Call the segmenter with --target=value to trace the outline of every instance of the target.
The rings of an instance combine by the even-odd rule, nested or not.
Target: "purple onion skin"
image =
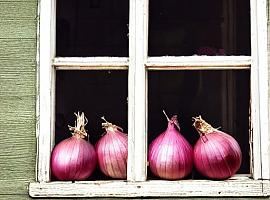
[[[68,181],[84,180],[91,176],[96,167],[97,159],[96,153],[94,147],[90,143],[85,140],[75,135],[71,137],[62,141],[56,145],[52,153],[51,160],[51,166],[52,174],[59,180],[70,180]]]
[[[149,147],[149,152],[148,157],[150,170],[151,170],[153,174],[163,179],[174,180],[181,179],[185,177],[190,174],[192,170],[193,160],[193,151],[192,147],[180,133],[175,127],[174,122],[173,124],[170,120],[166,131],[159,135],[156,139],[152,141]]]
[[[112,130],[114,131],[107,130],[107,132],[98,142],[95,147],[96,149],[98,161],[99,166],[102,172],[107,176],[118,179],[125,179],[127,176],[127,167],[128,145],[128,138],[127,134],[123,133],[116,129]]]
[[[194,150],[194,164],[199,173],[206,177],[213,179],[217,179],[222,180],[227,179],[236,173],[240,167],[242,159],[242,155],[241,150],[236,140],[231,136],[223,132],[219,131],[215,131],[205,135],[200,137],[200,138],[195,145]]]

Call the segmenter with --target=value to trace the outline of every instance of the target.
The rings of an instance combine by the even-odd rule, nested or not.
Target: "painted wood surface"
[[[0,119],[0,168],[2,169],[0,172],[0,194],[22,194],[26,192],[27,185],[29,181],[34,179],[35,155],[32,153],[35,152],[35,119],[34,115],[35,107],[35,69],[36,65],[30,60],[23,60],[19,62],[8,57],[11,55],[4,54],[1,58],[0,63],[0,113],[2,117]],[[28,58],[33,57],[32,51],[28,51]],[[19,46],[17,46],[17,51],[20,52]],[[8,46],[4,46],[8,49],[12,50]],[[3,47],[1,42],[0,39],[0,46]],[[30,48],[32,44],[28,43]],[[22,56],[19,53],[18,57]]]
[[[30,19],[31,21],[36,19],[37,17],[36,10],[37,6],[37,2],[36,0],[22,1],[10,1],[4,0],[6,1],[0,1],[1,6],[0,7],[0,19],[3,20],[28,20]]]
[[[37,166],[38,170],[37,181],[42,182],[48,182],[50,179],[50,155],[54,140],[54,125],[52,125],[54,122],[54,105],[55,99],[53,99],[54,95],[55,87],[55,71],[52,65],[52,60],[55,56],[55,33],[54,35],[55,27],[55,10],[56,0],[51,0],[49,1],[43,0],[39,2],[39,14],[40,16],[38,33],[39,47],[40,47],[38,52],[37,57],[39,61],[39,67],[37,75],[38,79],[37,80],[38,89],[37,96],[38,99],[37,104],[37,116],[38,120],[36,132],[38,140],[37,155],[38,153],[37,162]]]
[[[29,194],[33,197],[199,197],[223,197],[227,196],[232,197],[254,197],[269,196],[269,194],[263,192],[263,181],[243,180],[239,180],[216,181],[202,180],[192,180],[170,181],[158,180],[143,182],[110,181],[80,182],[62,182],[40,183],[31,183]]]
[[[17,38],[34,38],[36,33],[36,21],[22,20],[0,20],[0,25],[1,29],[0,34],[0,38],[6,38],[4,39],[12,38],[10,39]]]
[[[166,56],[162,57],[148,57],[146,66],[150,69],[166,70],[169,68],[173,69],[194,70],[202,69],[200,70],[215,69],[221,70],[224,69],[250,69],[251,61],[251,57],[249,56],[214,56],[216,57],[208,56],[190,56],[182,57]]]
[[[35,181],[35,153],[36,149],[35,134],[35,125],[36,121],[35,116],[36,80],[36,30],[37,26],[36,19],[37,1],[7,1],[0,1],[0,115],[2,116],[0,119],[0,193],[0,199],[29,199],[27,194],[29,181]]]
[[[250,5],[257,3],[256,9],[257,17],[256,23],[257,29],[257,42],[256,46],[258,47],[258,58],[257,56],[259,66],[258,69],[259,98],[258,96],[260,108],[264,108],[259,111],[260,122],[260,126],[261,160],[262,161],[261,174],[262,179],[270,179],[270,145],[269,122],[269,100],[268,96],[269,88],[269,80],[268,75],[269,67],[268,65],[269,61],[267,55],[268,48],[267,45],[267,30],[268,29],[267,24],[267,12],[266,8],[268,3],[267,0],[262,0],[258,1],[252,0],[255,2]],[[252,23],[254,18],[252,16],[251,23]],[[251,34],[255,32],[252,31]]]
[[[145,122],[146,116],[145,114],[147,109],[146,105],[147,103],[145,98],[146,90],[146,72],[144,67],[145,59],[147,52],[147,40],[145,36],[146,32],[146,25],[147,13],[146,11],[148,7],[147,1],[141,0],[130,0],[130,10],[129,39],[130,43],[129,46],[130,64],[129,68],[128,91],[128,111],[128,131],[129,135],[128,140],[128,150],[129,154],[128,159],[127,180],[132,181],[145,181],[146,179],[147,160],[146,155],[147,150],[146,147],[146,135],[145,135],[147,128]]]
[[[1,197],[0,195],[0,200],[30,200],[29,196],[27,195],[2,195]],[[209,200],[209,198],[198,197],[196,198],[184,198],[178,199],[180,198],[170,197],[172,198],[167,198],[167,200]],[[217,198],[220,200],[254,200],[254,197],[250,197],[236,198],[226,197],[228,198]],[[61,200],[85,200],[89,198],[87,198],[61,198]],[[119,198],[98,198],[98,200],[119,200]],[[132,200],[129,198],[120,198],[120,200]],[[46,198],[46,200],[56,200],[55,198]],[[155,200],[158,198],[147,198],[147,200]],[[268,198],[264,197],[262,198],[259,199],[261,200],[268,200]],[[37,200],[45,200],[44,198],[34,198]],[[136,200],[142,200],[142,198],[136,198]],[[96,199],[94,198],[90,198],[91,200]]]

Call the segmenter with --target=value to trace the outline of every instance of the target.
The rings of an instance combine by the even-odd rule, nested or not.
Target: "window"
[[[270,162],[270,136],[268,126],[268,92],[267,25],[266,2],[262,0],[241,1],[225,0],[221,2],[207,0],[203,2],[188,0],[179,1],[173,0],[169,1],[137,0],[123,1],[119,5],[119,0],[101,1],[90,0],[84,1],[70,1],[53,0],[40,2],[39,58],[37,113],[37,181],[29,185],[29,194],[33,197],[152,197],[203,196],[269,196]],[[99,90],[122,86],[116,91],[117,95],[107,94],[113,98],[114,105],[121,107],[121,112],[115,117],[124,124],[128,131],[128,157],[127,180],[103,180],[99,178],[87,181],[61,182],[52,180],[50,174],[50,154],[53,147],[61,138],[54,135],[65,109],[73,113],[77,108],[71,102],[76,101],[67,93],[77,87],[69,79],[76,81],[82,88],[98,95]],[[226,181],[213,181],[203,179],[196,174],[184,180],[174,181],[158,180],[152,176],[147,167],[147,153],[148,143],[156,136],[149,133],[157,133],[164,129],[162,109],[166,109],[171,114],[178,113],[183,127],[183,132],[193,132],[188,128],[191,121],[191,117],[204,112],[214,124],[234,133],[241,146],[243,153],[243,163],[237,175]],[[97,106],[88,107],[84,101],[76,102],[83,109],[93,109],[98,116],[97,108],[100,97],[93,101]],[[108,106],[101,112],[113,112],[115,106]],[[194,143],[196,137],[194,132],[187,138]],[[64,105],[62,99],[70,98]],[[124,97],[128,96],[128,104]],[[246,134],[238,134],[239,130]]]

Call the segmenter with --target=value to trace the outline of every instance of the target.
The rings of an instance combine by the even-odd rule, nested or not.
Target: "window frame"
[[[268,80],[267,25],[267,0],[250,0],[251,14],[251,56],[217,56],[213,57],[201,56],[180,56],[148,57],[147,53],[148,45],[148,0],[130,0],[129,39],[129,58],[105,57],[77,58],[55,58],[55,28],[56,0],[39,0],[39,18],[37,58],[37,123],[36,127],[37,149],[36,181],[29,184],[29,193],[31,197],[160,197],[223,196],[270,196],[269,184],[270,174],[270,150]],[[147,70],[191,70],[193,69],[251,69],[251,131],[252,135],[251,150],[251,166],[252,177],[237,175],[228,180],[222,181],[200,180],[190,180],[170,181],[158,180],[148,181],[146,176],[147,164],[147,119]],[[128,148],[129,154],[128,161],[127,180],[123,181],[116,180],[106,181],[86,181],[64,182],[58,181],[50,182],[50,156],[53,145],[55,92],[55,71],[67,69],[90,70],[95,69],[128,69],[129,78],[128,82],[129,86],[128,123],[129,143]],[[49,138],[47,133],[51,133]]]

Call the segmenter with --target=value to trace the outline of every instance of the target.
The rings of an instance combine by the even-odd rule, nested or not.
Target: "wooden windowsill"
[[[197,196],[212,197],[249,197],[270,196],[270,181],[262,180],[254,180],[242,177],[242,178],[233,179],[222,181],[200,180],[186,180],[174,181],[154,180],[142,182],[130,182],[117,180],[109,181],[89,181],[67,182],[61,182],[57,181],[53,182],[45,183],[34,182],[29,184],[29,195],[32,197],[193,197]]]

